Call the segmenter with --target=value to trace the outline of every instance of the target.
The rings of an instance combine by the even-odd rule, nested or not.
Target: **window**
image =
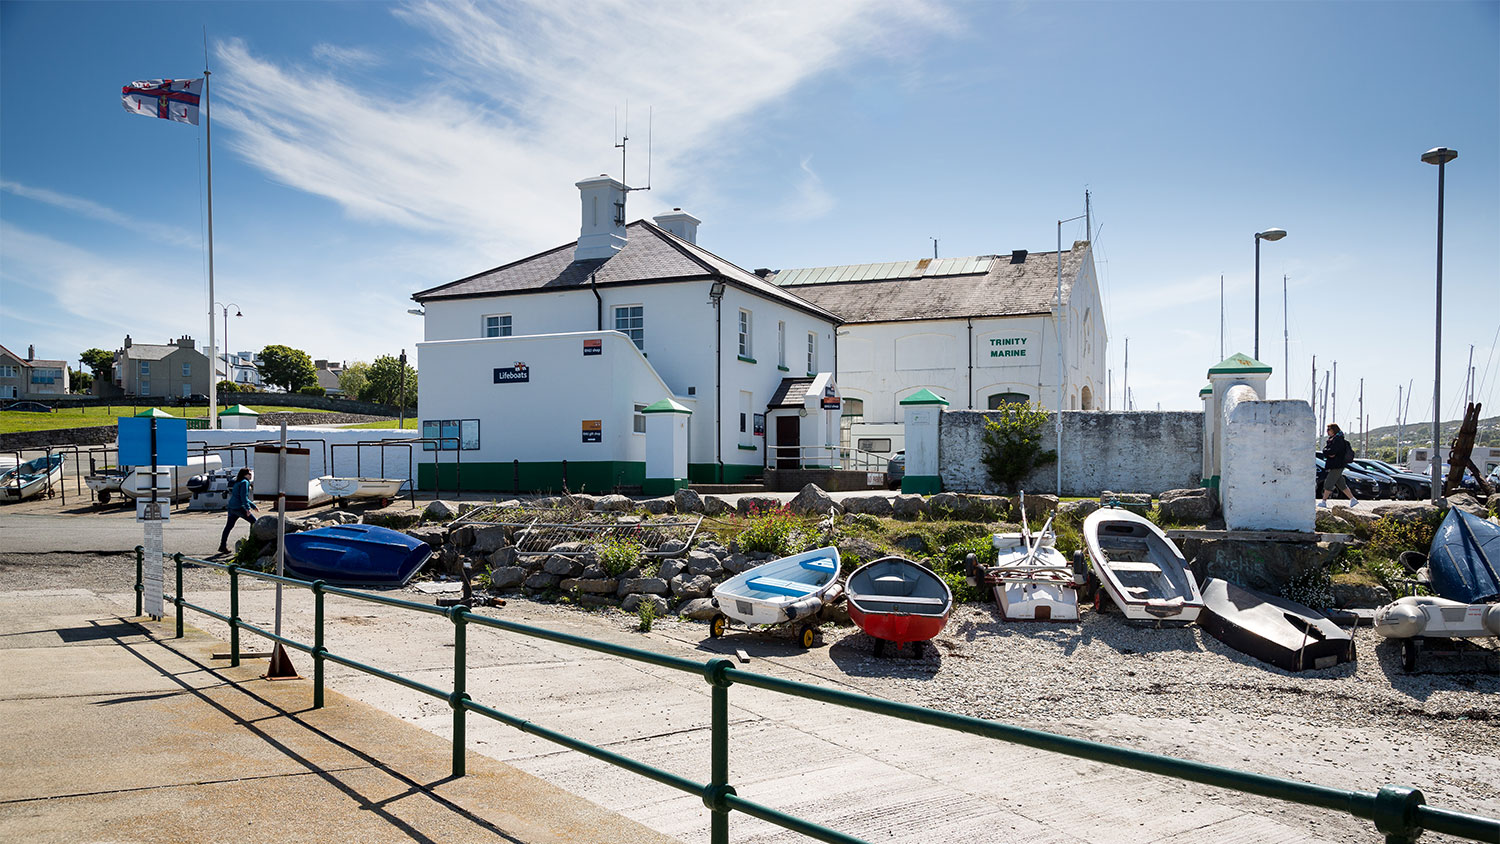
[[[742,309],[738,311],[738,353],[740,357],[748,359],[753,357],[752,339],[751,335],[752,323],[752,315],[750,311]]]
[[[635,403],[633,407],[633,432],[639,434],[646,434],[646,419],[644,412],[647,405],[640,403]]]
[[[192,367],[190,362],[184,362],[182,365],[182,378],[191,378],[192,374],[191,371]]]
[[[437,442],[423,442],[423,451],[479,450],[480,445],[479,420],[475,419],[465,420],[424,420],[421,424],[421,438],[437,440]]]
[[[753,430],[751,424],[752,420],[753,394],[748,391],[741,391],[739,406],[739,442],[742,447],[753,447]]]
[[[1026,403],[1030,401],[1030,397],[1026,393],[1012,392],[1005,392],[1003,393],[993,394],[988,397],[987,406],[990,410],[998,409],[1002,403]]]
[[[814,332],[809,332],[807,336],[807,374],[811,376],[817,374],[817,334]]]
[[[4,366],[0,366],[0,378],[13,378],[17,376],[17,367],[8,365]]]
[[[39,385],[44,384],[50,385],[60,383],[62,378],[62,373],[61,369],[55,368],[33,368],[30,379],[30,383]]]
[[[484,337],[501,337],[512,336],[512,316],[508,315],[488,315],[484,317]]]
[[[786,325],[784,321],[778,322],[778,366],[785,371],[786,368]]]
[[[139,383],[137,395],[150,396],[151,394],[151,383],[149,379],[142,378]]]
[[[857,448],[864,451],[875,453],[889,453],[891,450],[891,440],[888,438],[862,438],[858,440]]]
[[[150,361],[139,361],[139,375],[143,378],[149,378],[150,374]]]
[[[18,398],[18,392],[16,386],[0,386],[0,398]]]
[[[639,350],[644,350],[643,307],[636,304],[631,306],[622,306],[614,308],[615,320],[615,329],[627,335]]]

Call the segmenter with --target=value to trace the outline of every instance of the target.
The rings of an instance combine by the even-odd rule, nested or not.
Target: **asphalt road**
[[[144,525],[135,521],[134,509],[112,508],[85,515],[0,512],[0,553],[32,553],[65,552],[103,554],[128,553],[144,541]],[[221,513],[174,513],[163,528],[164,546],[170,553],[179,551],[192,556],[205,556],[215,552],[226,516]],[[242,522],[236,525],[232,538],[240,538],[248,534],[248,527]]]

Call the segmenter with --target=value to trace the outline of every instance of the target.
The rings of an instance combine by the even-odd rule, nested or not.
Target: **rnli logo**
[[[517,361],[512,367],[502,367],[493,369],[493,380],[494,384],[508,383],[529,382],[529,369],[526,363]]]

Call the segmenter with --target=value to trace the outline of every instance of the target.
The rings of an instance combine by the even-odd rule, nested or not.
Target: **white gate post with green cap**
[[[642,411],[646,419],[646,465],[642,491],[646,495],[668,495],[688,486],[688,447],[687,424],[692,411],[668,397],[648,406]]]
[[[1236,353],[1208,370],[1207,375],[1214,392],[1206,409],[1205,425],[1210,417],[1215,427],[1209,470],[1204,479],[1204,486],[1217,489],[1221,484],[1224,438],[1222,419],[1226,395],[1231,388],[1238,385],[1244,385],[1253,389],[1260,400],[1265,400],[1267,384],[1272,372],[1272,367],[1242,353]]]
[[[1213,476],[1214,446],[1216,442],[1216,435],[1217,417],[1211,412],[1214,389],[1212,383],[1201,388],[1199,395],[1203,403],[1203,430],[1201,454],[1200,485],[1204,487],[1212,487],[1210,481]]]
[[[905,472],[902,479],[901,492],[929,495],[941,492],[942,487],[939,468],[938,438],[943,408],[950,404],[948,400],[924,388],[911,396],[900,401],[904,414],[905,442]]]

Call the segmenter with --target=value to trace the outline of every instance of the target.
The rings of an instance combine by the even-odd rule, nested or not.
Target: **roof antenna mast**
[[[624,193],[628,198],[628,192],[651,189],[651,163],[652,141],[654,118],[654,107],[648,109],[648,177],[647,184],[643,187],[630,187],[626,178],[627,148],[629,139],[628,134],[628,100],[626,104],[625,127],[624,133],[620,132],[618,106],[615,112],[615,136],[619,138],[618,142],[614,143],[614,148],[621,150],[621,182],[624,186]],[[617,204],[616,223],[623,226],[625,222],[624,201]]]

